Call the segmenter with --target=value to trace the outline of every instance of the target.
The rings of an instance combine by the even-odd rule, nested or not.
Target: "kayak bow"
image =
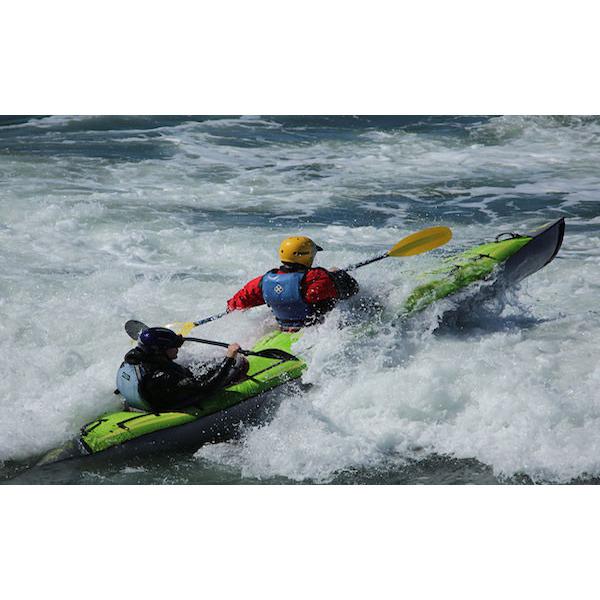
[[[494,286],[508,286],[513,285],[541,269],[552,261],[561,247],[564,234],[565,224],[563,217],[528,234],[502,233],[497,236],[495,241],[478,246],[445,260],[442,268],[430,273],[435,279],[414,289],[404,303],[404,314],[407,315],[422,310],[437,300],[453,295],[475,282],[485,280],[496,275]]]

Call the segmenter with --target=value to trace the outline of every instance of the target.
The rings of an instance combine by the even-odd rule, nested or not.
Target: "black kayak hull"
[[[556,221],[535,231],[528,234],[533,238],[528,244],[518,251],[505,262],[500,277],[501,281],[508,285],[512,285],[518,283],[527,277],[538,271],[551,262],[556,256],[562,244],[565,230],[565,221],[563,217]]]

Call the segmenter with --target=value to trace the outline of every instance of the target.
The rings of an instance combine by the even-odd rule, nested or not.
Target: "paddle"
[[[193,329],[196,327],[215,320],[219,319],[224,316],[228,314],[227,310],[222,312],[193,322],[177,322],[169,324],[168,327],[179,331],[180,334],[185,336]]]
[[[299,361],[299,358],[289,353],[282,350],[271,348],[266,349],[255,352],[247,350],[240,349],[239,352],[244,355],[257,356],[276,360],[293,361]],[[191,337],[184,337],[184,341],[190,341],[205,344],[224,347],[229,347],[228,343],[209,340]]]
[[[129,337],[134,340],[137,341],[141,332],[148,327],[147,325],[142,322],[135,320],[128,320],[124,326],[126,332]]]
[[[439,226],[425,229],[410,235],[404,238],[386,252],[373,258],[350,265],[343,270],[347,271],[354,270],[377,261],[390,257],[397,257],[412,256],[429,251],[445,244],[452,238],[452,231],[447,227]],[[225,311],[218,314],[193,322],[178,322],[168,325],[174,329],[179,329],[180,333],[185,336],[194,328],[198,326],[218,319],[229,313]]]
[[[446,227],[433,227],[419,231],[404,238],[389,250],[382,254],[370,259],[356,263],[343,269],[347,271],[353,270],[372,263],[390,257],[400,257],[417,255],[431,250],[447,243],[452,237],[452,233],[450,229]]]
[[[270,359],[287,361],[292,360],[297,361],[301,359],[289,353],[282,350],[270,348],[256,352],[240,349],[239,352],[244,355],[248,355],[257,356]],[[149,327],[142,322],[135,320],[130,320],[125,323],[125,330],[129,337],[137,341],[141,332]],[[189,341],[228,348],[229,344],[224,342],[188,337],[184,337],[184,341]]]

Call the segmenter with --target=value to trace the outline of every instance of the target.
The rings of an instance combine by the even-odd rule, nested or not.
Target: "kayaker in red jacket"
[[[343,270],[333,269],[329,270],[319,267],[312,267],[316,252],[323,249],[306,236],[286,238],[281,244],[279,250],[281,266],[251,280],[227,302],[227,311],[242,310],[265,304],[271,308],[282,330],[295,330],[320,321],[324,315],[334,307],[338,300],[349,298],[358,292],[359,286],[355,279]]]

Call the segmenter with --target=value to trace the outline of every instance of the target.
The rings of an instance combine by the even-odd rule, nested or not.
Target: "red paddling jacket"
[[[359,286],[355,279],[344,271],[328,271],[323,268],[307,268],[302,265],[284,263],[278,269],[274,269],[250,281],[227,302],[227,311],[246,309],[265,304],[269,305],[281,327],[293,329],[313,324],[334,307],[338,300],[349,298],[358,292]]]

